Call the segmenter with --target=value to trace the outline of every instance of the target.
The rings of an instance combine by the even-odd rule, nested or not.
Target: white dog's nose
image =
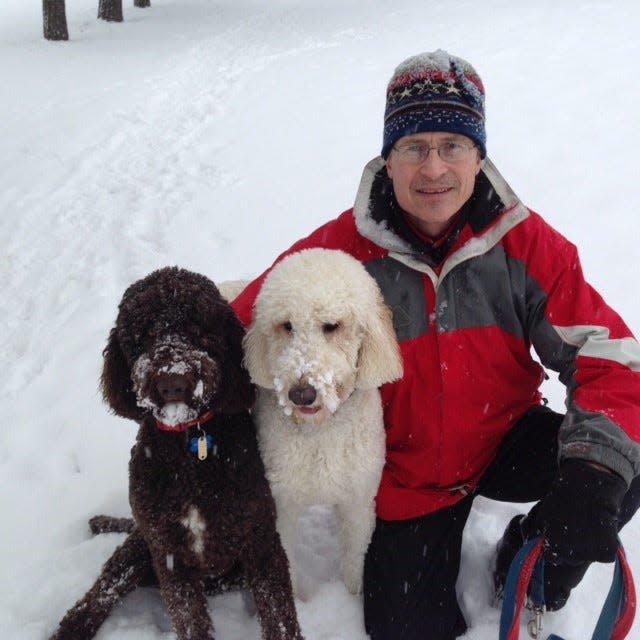
[[[298,406],[307,406],[312,404],[315,402],[317,395],[315,388],[308,384],[301,384],[290,388],[288,395],[290,401]]]

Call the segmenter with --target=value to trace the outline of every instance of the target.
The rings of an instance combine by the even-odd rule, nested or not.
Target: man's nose
[[[431,148],[427,157],[420,165],[420,173],[431,178],[440,176],[448,171],[448,166],[439,156],[437,149]]]

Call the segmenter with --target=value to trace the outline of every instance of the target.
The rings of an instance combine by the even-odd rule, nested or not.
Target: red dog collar
[[[174,425],[169,425],[164,423],[157,419],[156,420],[156,427],[162,431],[171,432],[183,432],[194,426],[206,423],[214,417],[214,411],[209,411],[204,414],[194,419]]]

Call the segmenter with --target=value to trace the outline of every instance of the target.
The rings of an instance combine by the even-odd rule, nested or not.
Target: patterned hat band
[[[385,124],[383,139],[382,157],[386,159],[395,143],[403,137],[419,133],[442,132],[457,134],[470,138],[479,149],[481,157],[486,157],[486,134],[483,120],[479,119],[477,115],[468,110],[448,108],[444,109],[422,109],[416,110],[404,109],[393,114]]]
[[[467,136],[479,147],[482,157],[486,157],[486,137],[484,117],[484,88],[478,75],[470,64],[461,59],[440,50],[432,53],[419,54],[403,62],[396,70],[387,88],[382,156],[386,158],[397,140],[408,135],[425,132],[447,132]]]
[[[417,112],[426,110],[434,112],[453,111],[458,111],[462,113],[466,113],[469,117],[474,118],[483,123],[485,118],[482,113],[464,104],[454,101],[436,101],[428,103],[428,107],[423,101],[414,101],[409,103],[404,103],[395,109],[390,109],[388,105],[385,115],[385,124],[404,112],[415,111]]]

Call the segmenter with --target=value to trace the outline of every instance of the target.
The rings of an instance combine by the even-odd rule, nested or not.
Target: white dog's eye
[[[322,329],[324,334],[331,334],[337,331],[340,327],[340,323],[338,322],[336,323],[325,323],[322,325]]]
[[[293,327],[290,321],[286,321],[282,323],[281,323],[280,327],[285,333],[290,334],[293,332]]]

